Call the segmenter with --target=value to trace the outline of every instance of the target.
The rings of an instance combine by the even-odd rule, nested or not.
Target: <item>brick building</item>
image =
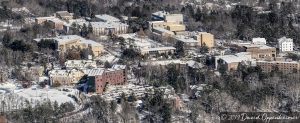
[[[251,57],[254,59],[270,59],[276,57],[276,48],[267,46],[268,45],[264,45],[250,44],[244,44],[240,45],[243,49],[242,53],[243,52],[247,52],[251,53]]]
[[[127,81],[127,71],[126,66],[122,65],[114,65],[112,68],[106,69],[101,68],[89,69],[84,72],[86,72],[86,76],[80,81],[86,82],[86,86],[87,85],[84,90],[84,91],[89,92],[95,92],[99,94],[103,93],[104,90],[105,92],[105,88],[108,84],[113,85],[121,85],[126,83]]]
[[[260,66],[264,72],[271,72],[272,70],[276,70],[276,69],[284,73],[297,73],[295,72],[299,71],[300,67],[299,61],[285,60],[281,61],[258,61],[256,62],[257,66]]]

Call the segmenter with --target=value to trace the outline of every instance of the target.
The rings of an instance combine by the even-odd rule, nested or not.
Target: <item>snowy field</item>
[[[67,87],[65,89],[61,88],[48,88],[50,87],[41,88],[36,85],[31,86],[33,87],[27,88],[22,88],[18,86],[12,81],[9,82],[0,84],[0,105],[6,105],[8,111],[16,109],[19,109],[26,106],[26,101],[27,101],[33,106],[34,106],[38,103],[42,103],[48,101],[48,100],[54,103],[55,101],[59,104],[66,103],[64,102],[69,102],[73,103],[75,107],[78,106],[74,99],[70,97],[70,95],[75,96],[79,95],[78,94],[78,90]]]
[[[74,104],[76,104],[76,102],[70,97],[67,95],[74,95],[75,97],[76,90],[67,89],[70,91],[68,92],[56,89],[44,88],[41,89],[41,88],[32,87],[30,88],[15,90],[14,89],[14,93],[22,97],[23,97],[33,104],[34,104],[37,102],[44,102],[48,100],[52,101],[50,102],[55,102],[55,101],[59,104],[61,104],[67,102],[71,102]]]

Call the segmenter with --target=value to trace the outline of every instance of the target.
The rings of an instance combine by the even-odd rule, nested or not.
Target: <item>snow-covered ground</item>
[[[17,88],[17,85],[16,85],[14,80],[9,80],[9,81],[4,83],[0,83],[0,94],[6,93],[10,93],[11,92]]]
[[[68,92],[56,89],[44,88],[39,88],[32,86],[34,87],[24,89],[14,90],[14,93],[20,96],[25,98],[26,99],[31,103],[34,104],[37,102],[41,103],[42,102],[46,102],[44,101],[50,100],[51,102],[55,102],[55,101],[59,104],[61,104],[67,102],[71,102],[74,104],[76,104],[76,102],[70,97],[67,95],[77,95],[74,93],[77,93],[76,90],[71,89],[67,89],[70,91]]]
[[[35,85],[29,88],[23,88],[19,86],[13,81],[8,81],[10,82],[2,83],[0,85],[0,100],[1,104],[3,102],[8,106],[6,110],[9,111],[16,109],[19,109],[26,106],[25,105],[27,100],[32,106],[34,106],[38,103],[42,103],[49,100],[53,103],[56,101],[59,105],[66,102],[70,102],[74,104],[76,108],[78,106],[74,99],[69,95],[72,95],[77,97],[78,93],[79,93],[77,89],[73,89],[69,87],[63,87],[66,89],[60,88],[48,88],[50,87],[40,88],[39,86]]]

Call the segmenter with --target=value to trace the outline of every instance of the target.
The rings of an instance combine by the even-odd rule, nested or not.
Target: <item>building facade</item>
[[[57,11],[55,14],[56,17],[67,21],[73,19],[73,13],[69,13],[68,11]]]
[[[104,92],[105,90],[105,88],[108,84],[113,85],[122,85],[126,83],[127,83],[127,70],[126,66],[122,65],[114,65],[112,68],[108,69],[104,69],[98,68],[94,69],[90,69],[86,71],[87,79],[90,90],[93,90],[88,92],[94,92],[100,94]]]
[[[278,47],[281,53],[282,52],[286,52],[293,51],[293,46],[294,48],[293,43],[293,39],[284,37],[283,37],[279,39],[278,40]]]
[[[84,74],[84,72],[83,71],[74,69],[70,70],[54,70],[56,69],[49,71],[50,84],[53,85],[58,85],[56,84],[63,85],[72,85],[77,83],[81,78]]]
[[[204,32],[200,32],[196,37],[196,38],[199,42],[201,45],[202,47],[204,45],[208,47],[209,48],[210,48],[214,47],[215,43],[214,42],[214,35],[213,35],[210,33]]]
[[[223,65],[224,65],[227,71],[233,70],[237,70],[240,63],[244,63],[250,65],[252,64],[252,59],[250,53],[244,52],[240,53],[238,53],[234,55],[227,55],[215,56],[215,69],[218,70],[222,64]]]
[[[294,61],[289,60],[285,61],[258,61],[256,62],[257,66],[260,66],[264,72],[270,72],[274,70],[278,70],[284,73],[297,73],[295,72],[299,71],[300,67],[299,61]]]
[[[150,23],[149,21],[149,26],[151,29],[158,28],[162,28],[166,29],[170,31],[177,32],[185,31],[186,27],[186,26],[182,24],[178,24],[177,22],[173,22],[157,21],[151,21]]]
[[[241,46],[245,49],[242,51],[251,53],[252,58],[255,59],[272,59],[276,57],[276,48],[267,46],[265,45],[259,45],[251,44],[248,44]]]
[[[162,53],[166,54],[170,53],[173,54],[175,52],[176,48],[174,47],[156,47],[158,48],[141,49],[141,51],[140,51],[142,55],[148,54],[151,55],[162,54]]]
[[[66,35],[62,36],[59,36],[54,38],[50,38],[50,39],[54,39],[56,42],[58,50],[61,53],[65,53],[68,49],[77,48],[83,49],[87,49],[87,48],[91,50],[94,56],[98,56],[102,53],[103,49],[103,45],[100,44],[94,41],[85,39],[79,36],[75,35]]]
[[[124,34],[128,32],[128,27],[130,27],[126,24],[119,22],[89,22],[91,23],[85,22],[79,22],[78,25],[82,27],[85,24],[87,27],[90,23],[93,29],[93,34],[97,36],[107,35],[112,34]]]

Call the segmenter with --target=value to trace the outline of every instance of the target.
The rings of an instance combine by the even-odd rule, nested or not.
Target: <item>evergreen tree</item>
[[[79,34],[79,29],[76,23],[72,23],[71,28],[71,34],[75,35]]]
[[[6,32],[3,37],[2,42],[2,43],[5,47],[9,47],[11,43],[12,39],[12,38],[9,32]]]
[[[88,34],[93,34],[93,28],[90,22],[88,25]]]
[[[104,64],[104,68],[110,68],[111,66],[111,65],[107,60]]]
[[[83,26],[81,30],[81,36],[83,37],[87,37],[88,33],[88,29],[86,25],[87,24],[83,24]]]

